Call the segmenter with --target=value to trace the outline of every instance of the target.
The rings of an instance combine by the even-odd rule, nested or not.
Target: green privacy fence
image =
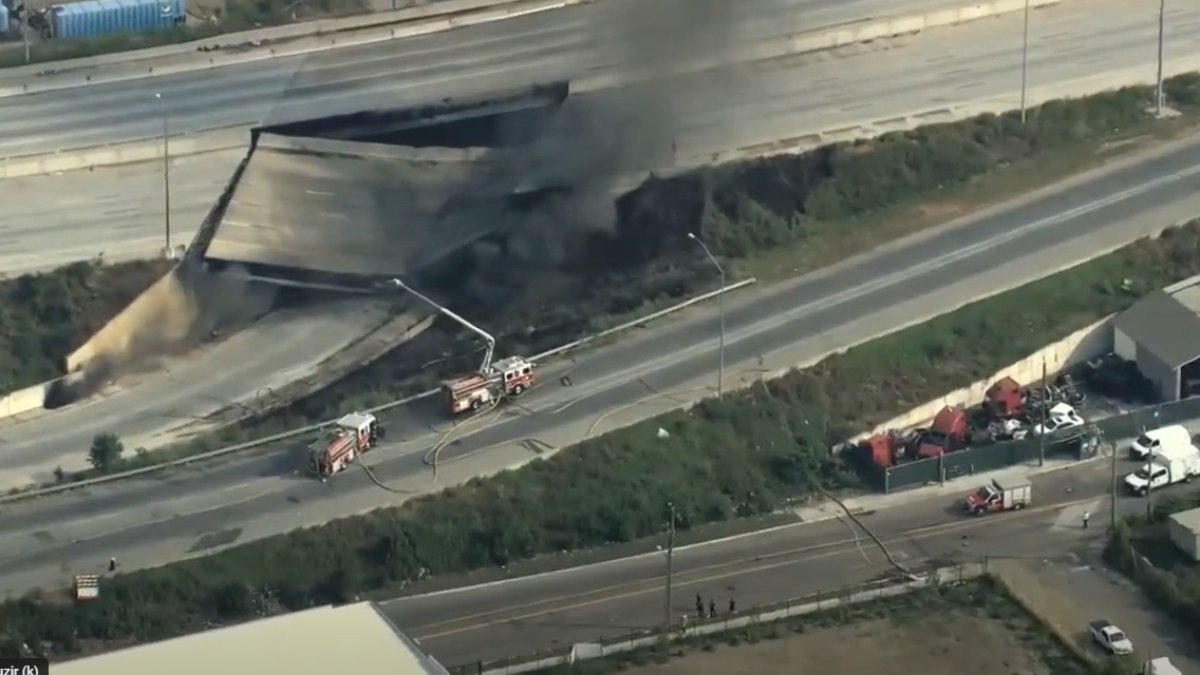
[[[871,466],[863,473],[876,489],[886,493],[927,484],[940,482],[1038,460],[1044,452],[1046,458],[1085,459],[1099,452],[1099,442],[1122,444],[1137,436],[1141,429],[1170,425],[1200,418],[1200,397],[1162,404],[1104,418],[1083,427],[1049,435],[1044,446],[1039,438],[1030,438],[973,447],[937,457],[902,463],[889,468]]]

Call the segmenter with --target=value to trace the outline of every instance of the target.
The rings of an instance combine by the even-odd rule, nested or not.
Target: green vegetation
[[[1098,664],[1084,662],[1008,595],[1004,587],[985,577],[976,581],[950,586],[940,586],[770,623],[756,624],[718,634],[696,637],[603,658],[535,671],[544,675],[614,675],[635,667],[664,663],[700,650],[707,652],[787,638],[845,626],[868,624],[883,620],[893,626],[910,627],[913,639],[922,639],[923,626],[934,625],[951,627],[960,623],[983,621],[1012,636],[1024,652],[1050,672],[1059,675],[1133,675],[1133,668],[1115,658]],[[853,637],[839,633],[839,639],[851,640],[861,649],[877,649],[887,653],[896,646],[872,642],[869,629]],[[952,664],[958,655],[945,652],[939,656]],[[962,649],[969,650],[972,646],[963,644]],[[836,668],[838,664],[830,662],[829,667]]]
[[[103,37],[66,40],[47,40],[30,44],[30,63],[42,63],[143,49],[204,39],[220,35],[322,18],[340,17],[366,13],[370,9],[364,0],[226,0],[225,2],[199,3],[202,12],[205,4],[216,4],[213,23],[194,23],[162,31],[132,34],[117,34]],[[0,68],[26,65],[24,49],[14,45],[0,51]],[[196,7],[189,4],[189,9],[196,11]]]
[[[1170,540],[1167,529],[1167,519],[1171,514],[1200,507],[1200,492],[1174,493],[1157,500],[1149,517],[1140,514],[1123,518],[1111,532],[1105,551],[1106,561],[1138,583],[1148,597],[1194,639],[1200,641],[1200,569],[1180,552]]]
[[[89,450],[89,461],[94,469],[101,473],[108,473],[119,459],[124,451],[124,445],[114,433],[102,433],[95,436]]]
[[[677,504],[680,528],[770,512],[817,491],[855,485],[855,476],[827,451],[830,443],[978,378],[1133,301],[1138,294],[1200,272],[1200,225],[1199,221],[1024,287],[828,358],[811,368],[683,411],[670,413],[587,441],[525,467],[366,515],[255,542],[202,558],[111,578],[101,599],[78,606],[29,600],[0,605],[0,654],[16,642],[47,640],[56,651],[74,652],[84,640],[153,640],[254,615],[344,600],[360,593],[400,588],[421,578],[504,564],[550,552],[584,549],[644,537],[662,531],[668,500]]]
[[[107,265],[91,262],[76,263],[46,273],[28,274],[0,282],[0,395],[61,376],[63,357],[81,344],[163,274],[170,266],[169,261],[154,260]]]

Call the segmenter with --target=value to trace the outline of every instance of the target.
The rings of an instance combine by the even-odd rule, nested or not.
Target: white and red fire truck
[[[358,412],[354,412],[339,418],[328,432],[311,447],[312,470],[323,478],[331,476],[341,471],[348,466],[358,457],[376,445],[385,433],[373,414]]]
[[[486,344],[484,358],[478,370],[464,375],[443,381],[441,388],[450,415],[477,411],[491,406],[505,396],[518,396],[536,384],[535,364],[521,357],[513,356],[493,362],[495,347],[495,338],[455,313],[407,286],[400,279],[392,279],[392,283],[414,295],[483,338]]]

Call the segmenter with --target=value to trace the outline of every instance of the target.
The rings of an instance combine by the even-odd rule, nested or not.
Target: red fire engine
[[[384,433],[375,416],[368,413],[355,412],[346,415],[336,421],[331,430],[311,447],[311,460],[313,470],[323,478],[331,476],[343,470],[358,457],[376,445]]]
[[[504,396],[518,396],[536,383],[535,364],[521,357],[513,356],[494,362],[495,339],[489,334],[460,316],[407,286],[400,279],[393,279],[392,283],[414,295],[483,338],[486,344],[484,358],[478,370],[462,376],[443,381],[441,387],[447,408],[452,416],[469,411],[473,412],[492,405]]]

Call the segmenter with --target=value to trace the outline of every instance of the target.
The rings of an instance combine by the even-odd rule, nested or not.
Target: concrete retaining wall
[[[1115,317],[1111,316],[1092,324],[998,371],[993,375],[919,406],[856,437],[856,440],[890,429],[907,429],[929,424],[938,410],[947,405],[971,406],[982,402],[987,389],[998,380],[1010,376],[1024,386],[1041,380],[1044,364],[1046,373],[1052,376],[1067,368],[1112,351],[1114,336],[1113,322]]]
[[[43,409],[46,397],[51,388],[58,380],[51,381],[37,384],[8,394],[0,399],[0,418],[6,418],[34,411]]]
[[[161,136],[154,138],[56,153],[0,158],[0,179],[81,170],[101,166],[119,165],[154,160],[162,161],[164,147]],[[249,143],[249,129],[232,129],[220,129],[194,134],[182,134],[168,138],[167,151],[172,158],[240,148]]]

